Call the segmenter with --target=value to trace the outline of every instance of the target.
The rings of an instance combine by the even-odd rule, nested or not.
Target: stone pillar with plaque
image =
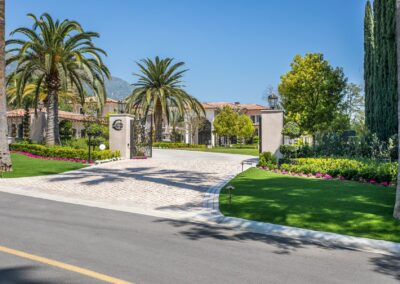
[[[109,145],[111,151],[119,151],[121,154],[121,158],[126,159],[131,159],[131,144],[130,146],[131,138],[131,121],[135,118],[129,114],[111,114],[109,120]]]

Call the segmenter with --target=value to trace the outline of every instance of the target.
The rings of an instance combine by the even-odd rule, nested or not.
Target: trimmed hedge
[[[88,157],[88,150],[80,149],[76,149],[68,147],[55,146],[51,146],[51,147],[38,144],[15,143],[10,145],[10,150],[14,151],[18,151],[25,152],[45,157],[49,157],[66,158],[86,160]],[[114,158],[119,157],[120,155],[119,151],[113,152],[109,150],[102,151],[91,151],[91,160],[102,160]]]
[[[207,146],[203,144],[190,144],[174,142],[155,142],[154,144],[153,142],[153,147],[158,148],[168,148],[172,149],[185,148],[206,148]]]
[[[345,178],[350,180],[365,181],[388,182],[396,182],[397,178],[397,163],[393,162],[379,162],[371,160],[362,160],[339,158],[301,158],[292,160],[288,163],[281,164],[280,169],[290,172],[309,174],[327,174],[333,177]]]

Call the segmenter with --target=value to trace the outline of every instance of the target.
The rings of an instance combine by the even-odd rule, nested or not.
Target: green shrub
[[[280,149],[280,151],[284,157],[284,159],[292,158],[295,157],[298,149],[298,146],[294,145],[281,145],[279,149]]]
[[[280,166],[281,170],[298,173],[311,174],[315,174],[319,173],[323,174],[327,174],[333,177],[342,177],[351,180],[364,180],[369,181],[373,180],[377,182],[395,182],[397,178],[397,163],[393,162],[379,162],[369,159],[363,159],[359,160],[357,159],[335,158],[301,158],[292,160],[290,163],[285,163]]]
[[[88,151],[83,149],[76,149],[68,147],[54,146],[50,147],[42,145],[36,144],[17,143],[9,145],[12,151],[17,151],[26,152],[37,155],[45,157],[69,158],[74,159],[79,159],[84,160],[88,159]],[[102,160],[114,158],[119,157],[120,155],[119,151],[113,152],[109,150],[102,151],[91,151],[91,158],[94,160]]]
[[[259,155],[259,166],[263,167],[267,167],[271,169],[277,167],[277,160],[275,156],[270,152],[264,152]]]
[[[205,148],[208,146],[201,144],[191,144],[175,142],[155,142],[154,144],[153,142],[153,147],[158,148],[167,148],[171,149],[188,148]]]

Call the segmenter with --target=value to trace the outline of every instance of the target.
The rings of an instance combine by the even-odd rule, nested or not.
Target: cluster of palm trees
[[[58,112],[60,96],[78,100],[83,104],[89,92],[98,98],[101,108],[106,100],[105,80],[110,78],[110,73],[103,61],[102,57],[107,55],[105,51],[95,46],[93,39],[99,37],[98,33],[85,31],[78,22],[69,20],[54,20],[49,14],[45,13],[38,17],[32,14],[27,15],[34,21],[31,28],[22,27],[15,30],[11,33],[12,38],[6,41],[7,50],[3,52],[0,79],[3,83],[6,80],[8,103],[20,106],[29,104],[36,109],[39,103],[43,103],[47,110],[46,144],[53,145],[60,143]],[[153,59],[145,59],[137,63],[140,70],[140,74],[135,74],[138,78],[131,95],[126,98],[127,111],[141,117],[150,117],[155,126],[155,140],[160,141],[162,137],[162,123],[164,119],[168,124],[171,117],[182,116],[188,113],[200,116],[204,114],[204,110],[200,102],[185,91],[182,82],[182,77],[187,70],[181,70],[183,62],[174,63],[172,58],[161,59],[157,57]],[[2,138],[6,138],[7,134],[6,121],[6,92],[3,88],[1,95],[0,107],[1,131]],[[0,146],[3,151],[1,158],[2,164],[9,166],[3,168],[11,169],[11,162],[6,139],[1,139]],[[6,78],[4,72],[4,61],[6,57],[6,65],[12,64],[16,65],[15,70]],[[4,23],[1,34],[4,44]],[[4,10],[1,11],[0,20],[4,18]],[[0,6],[4,7],[4,0],[0,0]]]

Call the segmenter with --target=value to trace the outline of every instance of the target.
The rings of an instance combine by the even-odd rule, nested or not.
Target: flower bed
[[[88,156],[88,151],[83,149],[72,149],[74,148],[56,146],[50,147],[37,144],[33,144],[18,143],[10,145],[10,150],[22,153],[29,154],[33,157],[41,158],[56,159],[81,162],[87,160]],[[116,158],[120,156],[120,152],[113,152],[109,150],[102,151],[91,151],[91,157],[93,161],[102,160]]]
[[[334,178],[359,181],[385,185],[389,185],[391,183],[395,183],[397,179],[397,163],[389,162],[380,162],[369,160],[362,160],[338,158],[301,158],[292,160],[288,163],[281,164],[278,170],[282,173],[293,173],[299,175],[306,176],[310,175],[319,178],[324,178],[329,179]]]
[[[65,161],[81,163],[87,163],[87,160],[83,160],[78,158],[70,158],[52,157],[47,157],[34,154],[26,152],[20,151],[13,151],[11,152],[16,153],[24,155],[31,158],[34,158],[46,160],[52,160]],[[91,160],[90,163],[93,163],[93,160]]]

